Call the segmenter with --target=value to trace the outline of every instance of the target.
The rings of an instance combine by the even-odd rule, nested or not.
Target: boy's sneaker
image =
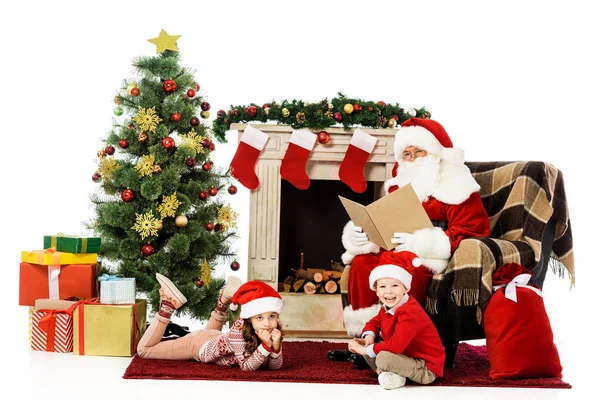
[[[161,297],[163,297],[173,305],[175,309],[179,309],[182,306],[187,302],[186,298],[173,283],[173,282],[163,275],[159,273],[156,273],[156,278],[159,283],[161,287]]]
[[[395,373],[387,371],[379,373],[378,380],[379,384],[387,390],[396,389],[404,386],[406,382],[406,378]]]

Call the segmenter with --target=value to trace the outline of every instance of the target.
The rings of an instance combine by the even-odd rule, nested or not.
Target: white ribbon
[[[522,287],[533,291],[541,297],[542,297],[542,291],[532,286],[527,285],[531,277],[531,274],[522,274],[517,276],[507,284],[496,285],[492,286],[494,291],[499,289],[505,286],[505,297],[513,302],[518,303],[517,298],[516,287]]]
[[[49,293],[49,299],[54,300],[59,300],[59,277],[61,269],[61,265],[48,265],[48,271]]]

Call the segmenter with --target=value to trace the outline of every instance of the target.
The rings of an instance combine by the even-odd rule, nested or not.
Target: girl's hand
[[[271,338],[273,345],[272,344],[272,349],[277,352],[280,348],[281,342],[281,333],[282,332],[277,329],[273,329],[271,332]]]
[[[271,335],[269,331],[264,329],[260,329],[256,331],[257,335],[261,340],[264,344],[270,348],[272,348],[273,344],[273,342],[271,338]]]

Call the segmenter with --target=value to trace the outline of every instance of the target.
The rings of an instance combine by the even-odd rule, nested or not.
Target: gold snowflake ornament
[[[102,176],[105,179],[109,179],[114,173],[117,170],[118,166],[116,160],[113,158],[102,158],[100,161],[98,169],[98,174]]]
[[[211,277],[212,269],[205,258],[203,263],[200,266],[200,279],[205,285],[209,285],[211,281]]]
[[[236,221],[238,214],[231,209],[230,205],[217,209],[218,213],[217,222],[222,225],[225,230],[229,229],[236,228]]]
[[[141,176],[150,176],[153,174],[155,161],[154,155],[145,155],[141,157],[143,158],[142,159],[135,167],[135,168]]]
[[[158,236],[158,229],[161,223],[161,221],[155,218],[151,210],[144,214],[136,214],[136,222],[132,228],[140,234],[142,240],[150,236]]]
[[[163,196],[162,203],[158,206],[157,210],[160,214],[163,219],[168,216],[174,217],[177,209],[183,203],[177,200],[176,195],[176,191],[172,195],[168,196]]]
[[[193,149],[197,154],[204,153],[204,146],[202,145],[202,141],[207,138],[200,136],[199,137],[193,128],[186,134],[181,135],[182,141],[181,146],[189,147]]]
[[[155,107],[145,109],[141,107],[139,107],[138,115],[132,119],[139,125],[139,126],[142,131],[146,131],[155,132],[157,127],[158,123],[162,121],[158,116],[155,111]]]

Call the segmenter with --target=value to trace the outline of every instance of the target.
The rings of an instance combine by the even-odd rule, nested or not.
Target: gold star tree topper
[[[147,40],[157,46],[156,53],[159,54],[166,50],[178,51],[177,47],[176,42],[182,35],[174,35],[172,36],[167,34],[163,28],[158,37]]]

